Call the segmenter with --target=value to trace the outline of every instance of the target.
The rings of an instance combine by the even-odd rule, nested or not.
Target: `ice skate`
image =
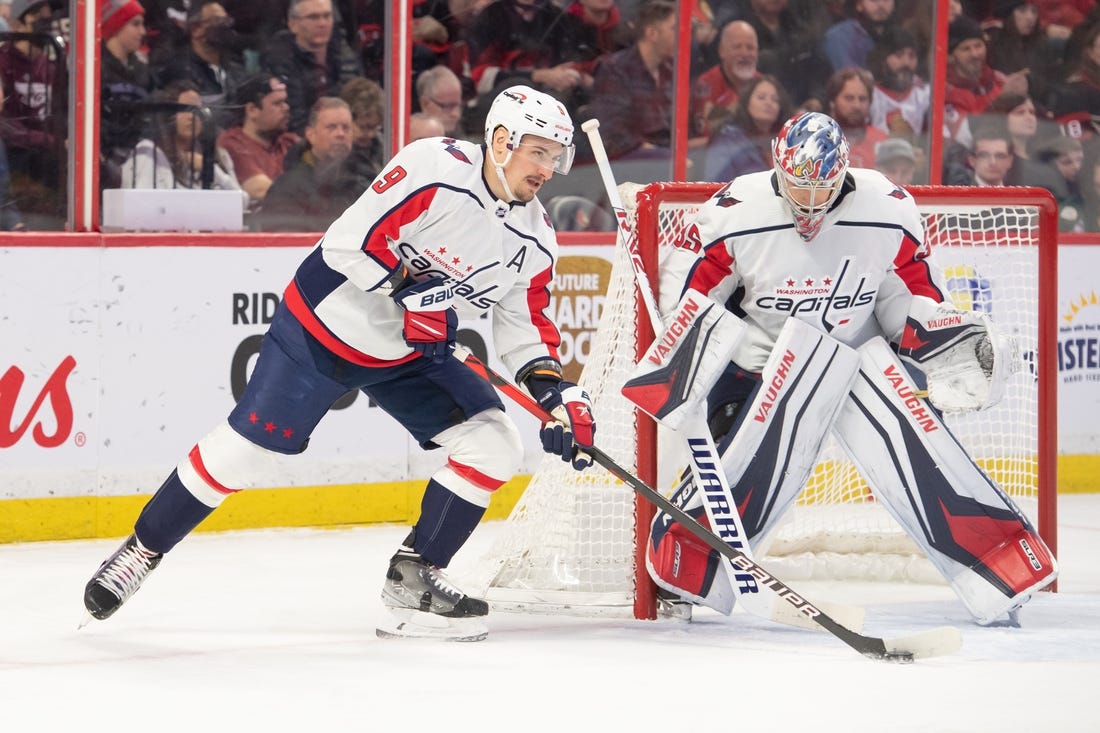
[[[135,535],[131,535],[116,552],[103,563],[86,585],[84,596],[84,604],[89,614],[96,619],[105,620],[118,610],[137,590],[151,571],[157,567],[163,557],[163,553],[155,553],[143,547],[137,539]]]
[[[479,641],[487,637],[488,631],[483,619],[488,612],[488,605],[485,601],[469,597],[449,582],[441,570],[429,564],[416,553],[402,548],[391,559],[381,597],[391,616],[391,622],[376,629],[378,636],[384,638],[421,638],[457,641]]]

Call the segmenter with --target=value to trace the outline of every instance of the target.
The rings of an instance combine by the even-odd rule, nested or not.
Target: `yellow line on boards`
[[[196,531],[218,531],[275,527],[316,527],[381,523],[413,524],[418,516],[425,480],[400,482],[249,490],[230,496]],[[0,543],[120,537],[129,534],[138,515],[149,498],[148,495],[89,497],[90,496],[0,500]],[[520,476],[509,481],[494,493],[484,519],[502,519],[508,515],[530,480],[530,476]]]

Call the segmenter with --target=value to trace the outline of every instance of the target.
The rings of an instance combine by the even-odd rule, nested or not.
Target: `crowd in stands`
[[[784,120],[799,110],[825,111],[836,118],[850,140],[853,166],[876,167],[900,185],[927,182],[933,166],[947,185],[1040,185],[1055,193],[1066,231],[1100,231],[1100,11],[1095,0],[953,0],[950,4],[943,161],[928,160],[932,95],[930,85],[934,0],[684,0],[693,6],[690,58],[689,179],[722,181],[771,166],[770,140]],[[215,187],[239,190],[254,229],[321,229],[365,188],[384,163],[382,128],[389,122],[384,78],[385,0],[98,0],[101,32],[101,187]],[[500,89],[520,82],[551,92],[565,103],[576,121],[597,117],[612,161],[667,161],[671,153],[678,9],[674,0],[418,0],[413,3],[413,139],[442,135],[481,141],[486,107]],[[0,123],[0,229],[22,229],[27,192],[64,190],[65,60],[50,44],[25,34],[48,36],[69,4],[60,0],[0,0],[0,29],[18,34],[0,44],[0,80],[5,94]],[[577,135],[579,164],[591,158],[583,135]]]

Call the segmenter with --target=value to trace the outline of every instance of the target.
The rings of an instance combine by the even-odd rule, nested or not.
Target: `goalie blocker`
[[[750,543],[755,546],[773,529],[805,484],[830,426],[882,505],[923,550],[980,625],[997,622],[1058,576],[1055,560],[1027,518],[961,447],[937,413],[919,398],[903,365],[880,336],[872,339],[855,352],[793,318],[787,323],[746,407],[739,411],[731,434],[721,445],[723,464]],[[732,608],[733,589],[716,552],[698,542],[662,512],[654,518],[647,550],[647,567],[658,586],[726,613]],[[704,495],[686,480],[671,500],[689,514],[702,520]]]

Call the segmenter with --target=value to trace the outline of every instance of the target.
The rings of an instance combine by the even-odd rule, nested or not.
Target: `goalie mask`
[[[574,128],[570,115],[558,100],[549,95],[526,86],[511,86],[498,94],[488,112],[485,123],[485,143],[489,154],[510,198],[514,197],[504,177],[503,168],[519,148],[525,135],[533,135],[560,143],[562,147],[561,154],[546,158],[545,164],[556,173],[564,175],[571,169],[575,151],[572,141]],[[503,127],[508,131],[507,153],[502,161],[497,161],[492,151],[493,134],[498,127]]]
[[[849,146],[838,123],[829,116],[819,113],[804,113],[793,117],[785,123],[773,143],[773,161],[779,192],[791,208],[796,230],[804,241],[810,241],[819,233],[824,217],[840,192],[848,166]]]

